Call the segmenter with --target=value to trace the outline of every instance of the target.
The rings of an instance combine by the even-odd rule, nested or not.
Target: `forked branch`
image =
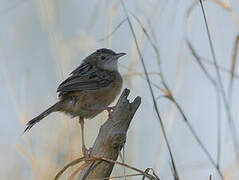
[[[60,171],[56,177],[57,180],[61,174],[69,167],[76,164],[80,163],[81,161],[85,159],[85,163],[79,168],[79,175],[78,179],[82,180],[99,179],[97,178],[104,179],[110,176],[114,166],[116,161],[120,152],[126,141],[126,135],[131,121],[136,111],[141,103],[141,98],[137,96],[131,104],[127,98],[130,92],[127,88],[122,93],[113,111],[110,115],[108,119],[101,127],[99,133],[91,150],[91,155],[90,155],[93,159],[89,158],[80,158],[80,161],[72,162]],[[92,157],[101,157],[95,159]]]

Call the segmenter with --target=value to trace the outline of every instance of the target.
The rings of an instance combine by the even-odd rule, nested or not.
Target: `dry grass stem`
[[[169,151],[171,161],[174,172],[174,176],[175,180],[179,180],[179,178],[178,173],[176,168],[174,159],[172,153],[171,148],[169,144],[166,132],[164,128],[163,122],[160,115],[157,105],[156,99],[151,85],[149,75],[148,77],[148,72],[145,65],[144,60],[139,47],[135,32],[133,28],[133,26],[129,18],[127,9],[126,8],[123,0],[121,0],[121,3],[125,13],[131,32],[133,36],[134,41],[141,61],[147,81],[149,88],[153,103],[155,111],[156,111],[157,116],[160,123],[164,138],[165,138],[166,144]]]
[[[74,166],[85,161],[85,163],[91,164],[89,163],[100,161],[100,162],[104,161],[110,163],[111,163],[122,166],[135,171],[141,174],[141,175],[153,180],[159,180],[158,177],[158,176],[151,175],[147,173],[146,172],[129,165],[127,165],[127,164],[112,160],[101,157],[93,157],[87,158],[84,157],[76,159],[75,160],[66,165],[63,169],[59,171],[55,177],[55,180],[58,180],[60,177],[69,167]]]

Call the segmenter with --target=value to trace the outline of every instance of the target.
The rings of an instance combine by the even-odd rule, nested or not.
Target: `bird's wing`
[[[75,70],[70,73],[71,75],[78,74],[84,74],[91,70],[93,67],[94,66],[89,63],[85,62],[84,62],[79,66],[75,69]]]
[[[57,93],[58,91],[60,96],[68,92],[81,91],[93,90],[97,90],[108,86],[112,83],[113,83],[115,77],[114,76],[112,72],[108,71],[100,70],[97,68],[91,66],[91,67],[81,64],[84,65],[79,67],[74,71],[73,71],[71,76],[61,83],[57,89]]]

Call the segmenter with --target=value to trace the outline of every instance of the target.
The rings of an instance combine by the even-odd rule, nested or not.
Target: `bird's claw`
[[[107,112],[110,114],[112,113],[115,107],[114,106],[112,107],[106,107]]]
[[[82,148],[82,152],[85,158],[89,158],[91,153],[92,148],[87,149],[84,145]]]

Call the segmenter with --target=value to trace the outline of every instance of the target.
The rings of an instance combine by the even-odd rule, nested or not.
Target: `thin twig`
[[[127,21],[126,17],[125,19],[124,19],[115,27],[113,31],[106,36],[106,37],[99,39],[99,41],[103,41],[109,39],[120,27],[123,23]]]
[[[112,160],[101,157],[93,157],[93,156],[88,158],[84,157],[78,158],[74,160],[61,169],[57,174],[54,179],[57,180],[60,178],[60,177],[69,167],[74,166],[80,163],[85,161],[85,163],[89,163],[87,164],[97,161],[104,161],[109,163],[113,163],[127,168],[135,171],[139,173],[143,176],[145,176],[150,179],[156,180],[160,180],[158,178],[158,176],[156,176],[146,173],[146,172],[136,168],[127,164]]]
[[[234,142],[234,149],[237,160],[238,162],[239,160],[239,150],[238,137],[236,129],[236,127],[233,121],[229,104],[228,100],[226,96],[225,90],[223,84],[222,79],[217,63],[216,54],[213,45],[209,29],[208,23],[207,21],[205,12],[202,0],[199,0],[201,9],[202,9],[203,16],[206,27],[208,39],[209,39],[209,43],[211,52],[212,53],[213,61],[216,71],[218,82],[218,83],[220,90],[224,103],[228,118],[227,117],[229,125],[229,126],[231,130],[231,135]]]
[[[201,61],[200,57],[198,56],[195,50],[189,40],[186,40],[186,42],[188,46],[188,47],[190,50],[193,56],[196,60],[199,65],[203,71],[204,73],[214,86],[217,88],[217,84],[215,80],[213,78],[209,73],[206,68]]]
[[[163,135],[165,139],[166,144],[169,151],[170,157],[174,172],[175,178],[176,179],[178,180],[179,178],[178,173],[176,168],[174,159],[173,157],[171,148],[169,144],[167,136],[162,119],[161,118],[158,108],[155,96],[151,85],[149,76],[148,75],[147,70],[145,65],[144,60],[139,47],[135,32],[134,31],[133,26],[129,18],[127,9],[126,8],[123,0],[121,0],[121,3],[125,13],[131,32],[133,36],[138,53],[139,56],[141,61],[148,85],[153,102],[154,108],[155,110],[159,121],[162,129]]]
[[[186,40],[188,47],[190,50],[192,54],[197,61],[200,67],[203,71],[206,76],[212,84],[214,86],[215,90],[216,91],[218,96],[217,95],[218,103],[217,110],[218,114],[217,133],[217,161],[215,165],[218,170],[221,168],[219,166],[221,154],[221,125],[220,110],[221,112],[220,105],[220,94],[219,89],[216,82],[209,73],[204,65],[202,64],[201,59],[197,54],[190,42],[189,40]],[[210,158],[211,159],[210,161],[214,159]],[[214,164],[214,163],[215,162],[211,163]],[[206,148],[205,149],[206,151]]]
[[[211,66],[211,65],[214,66],[214,63],[210,60],[197,54],[195,48],[194,49],[191,42],[190,44],[190,42],[187,38],[186,42],[192,54],[195,58],[199,58],[195,60],[199,60],[200,62],[204,67],[205,69],[205,67],[202,62],[202,61],[207,64]],[[218,65],[219,70],[222,72],[227,73],[231,75],[233,74],[234,78],[238,80],[239,78],[239,74],[238,74],[235,72],[232,73],[232,71],[225,67],[220,65]],[[188,43],[189,41],[190,45]],[[192,47],[189,47],[190,46]]]
[[[218,120],[217,125],[217,160],[216,164],[218,169],[220,169],[221,152],[221,104],[220,97],[220,93],[221,92],[217,91],[217,101],[218,99],[217,106],[217,113],[218,113],[217,117],[218,115],[217,120]]]
[[[165,89],[164,91],[165,95],[159,97],[166,97],[174,103],[181,114],[183,118],[184,121],[195,139],[206,155],[213,166],[218,172],[218,173],[221,177],[223,180],[223,178],[222,174],[220,170],[217,166],[217,165],[214,161],[212,157],[198,136],[196,132],[186,117],[182,109],[179,105],[178,103],[173,96],[172,92],[169,88],[164,78],[162,71],[160,71],[160,76],[162,83],[163,84]],[[160,57],[159,54],[158,48],[156,46],[149,36],[149,35],[144,27],[143,27],[142,23],[139,23],[140,27],[141,26],[143,30],[144,28],[143,32],[145,32],[148,34],[145,34],[154,50],[157,57],[158,58]],[[138,22],[140,22],[138,18],[137,21]],[[159,60],[158,61],[159,63]]]
[[[114,179],[125,178],[126,179],[128,177],[143,176],[143,174],[139,173],[137,174],[132,174],[120,176],[111,177],[101,178],[96,178],[92,180],[101,180]]]
[[[239,35],[237,35],[234,45],[234,47],[232,59],[231,70],[231,74],[229,86],[229,95],[228,95],[230,100],[231,100],[233,92],[233,87],[235,75],[235,72],[237,60],[238,51],[239,41]]]
[[[90,164],[90,162],[86,163],[83,164],[73,172],[67,180],[73,180],[74,178],[77,174],[79,172]]]
[[[224,179],[221,171],[213,159],[209,152],[203,144],[199,137],[198,136],[196,132],[192,126],[189,122],[185,114],[182,109],[173,97],[172,96],[170,97],[166,97],[172,100],[171,101],[176,105],[176,106],[183,118],[190,131],[204,152],[215,169],[216,169],[218,173],[222,180],[223,179]]]

